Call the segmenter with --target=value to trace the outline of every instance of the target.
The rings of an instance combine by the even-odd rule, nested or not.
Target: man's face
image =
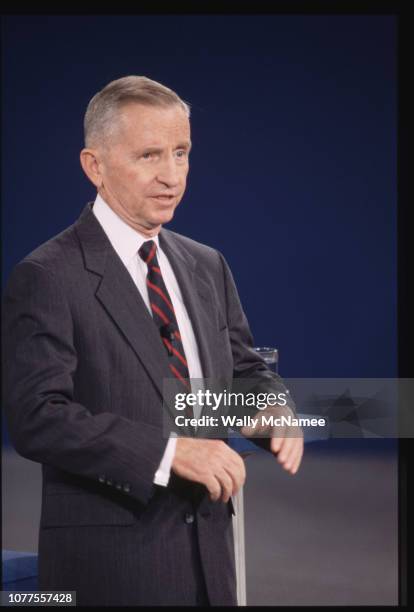
[[[185,192],[187,175],[189,170],[190,132],[190,122],[185,112],[179,105],[166,108],[151,107],[133,103],[125,106],[121,111],[119,128],[102,149],[100,157],[100,169],[102,180],[99,192],[105,201],[127,222],[136,229],[148,235],[153,235],[159,231],[161,225],[170,221]]]

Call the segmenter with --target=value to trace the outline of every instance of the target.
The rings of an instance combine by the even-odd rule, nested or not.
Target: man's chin
[[[175,209],[170,209],[172,210],[166,210],[161,213],[157,214],[156,219],[155,217],[152,221],[155,227],[159,227],[157,226],[165,224],[172,220],[174,216]]]

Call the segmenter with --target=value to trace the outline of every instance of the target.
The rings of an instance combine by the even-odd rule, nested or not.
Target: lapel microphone
[[[166,338],[172,345],[174,341],[174,336],[175,326],[172,322],[167,324],[163,325],[159,328],[160,334],[162,338]],[[168,348],[167,346],[168,352],[170,356],[172,355],[172,351],[169,346]]]

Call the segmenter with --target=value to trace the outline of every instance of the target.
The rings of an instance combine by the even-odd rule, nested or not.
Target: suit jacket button
[[[124,483],[123,487],[123,491],[127,493],[130,492],[131,488],[130,489],[130,484],[128,483]]]
[[[194,514],[187,512],[185,515],[184,519],[187,524],[190,524],[194,522]]]
[[[107,479],[106,482],[107,485],[112,485],[113,483],[112,479]]]
[[[99,482],[104,483],[106,482],[106,476],[101,474],[98,478]]]

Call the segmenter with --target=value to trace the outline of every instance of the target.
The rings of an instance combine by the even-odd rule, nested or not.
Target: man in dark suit
[[[39,543],[39,589],[44,590],[75,590],[79,605],[237,605],[236,597],[231,498],[245,482],[244,459],[223,440],[164,434],[163,382],[170,377],[188,391],[192,380],[215,377],[227,381],[255,376],[260,391],[285,391],[282,379],[268,369],[253,347],[253,341],[229,267],[220,252],[161,227],[170,221],[185,191],[191,144],[188,105],[171,90],[145,77],[126,77],[110,83],[90,101],[85,117],[85,147],[81,152],[81,166],[98,191],[96,201],[87,205],[75,223],[33,251],[14,267],[4,295],[4,402],[12,441],[20,454],[42,464],[43,485]],[[299,469],[303,451],[303,437],[288,430],[266,444],[284,468],[293,474]],[[277,413],[293,414],[293,404]]]

